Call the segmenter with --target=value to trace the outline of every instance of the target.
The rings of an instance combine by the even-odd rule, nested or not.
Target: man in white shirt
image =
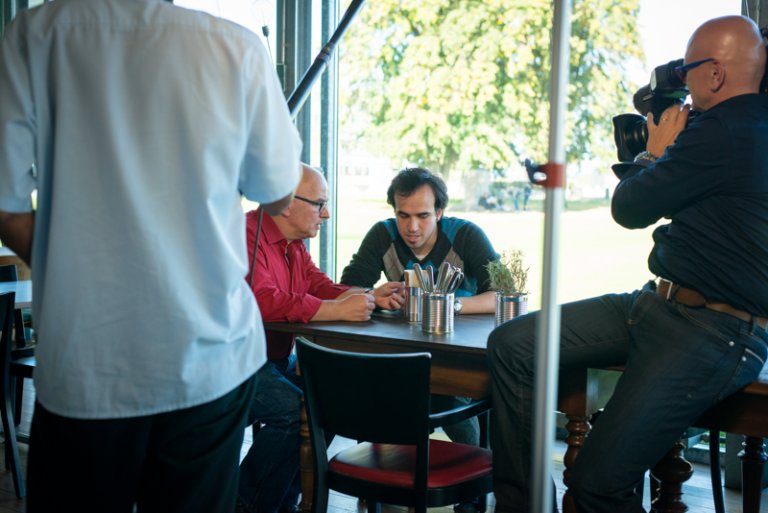
[[[37,401],[30,442],[28,512],[49,511],[76,502],[81,511],[178,511],[233,512],[240,449],[255,371],[267,360],[259,311],[246,282],[245,220],[240,203],[241,193],[276,213],[287,205],[299,178],[300,143],[270,61],[257,37],[240,26],[158,0],[59,0],[21,13],[7,27],[0,49],[0,239],[31,264],[35,295],[33,311],[38,338],[35,378]],[[82,483],[88,483],[88,497],[83,501]],[[29,197],[37,190],[36,211]]]

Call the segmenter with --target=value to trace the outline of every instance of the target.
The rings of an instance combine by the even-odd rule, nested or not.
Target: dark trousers
[[[87,420],[69,418],[53,414],[37,403],[32,423],[28,467],[28,488],[27,509],[29,513],[48,512],[71,509],[81,512],[116,513],[132,513],[135,504],[138,512],[232,513],[235,507],[239,457],[249,408],[254,389],[254,379],[250,378],[236,389],[217,400],[191,408],[154,415],[121,419]]]
[[[564,305],[562,309],[560,371],[622,364],[626,366],[613,395],[576,458],[569,485],[579,513],[638,513],[643,511],[638,490],[645,471],[654,465],[706,409],[756,379],[766,360],[768,336],[763,329],[728,315],[703,308],[692,308],[665,300],[648,289],[628,294],[612,294]],[[532,425],[536,313],[502,324],[489,337],[488,354],[492,378],[491,442],[493,450],[494,484],[498,512],[528,511],[531,468],[531,429]]]
[[[258,421],[263,424],[255,436],[250,449],[240,465],[240,481],[238,491],[239,510],[266,513],[276,512],[283,506],[289,508],[296,505],[299,493],[298,480],[300,443],[301,379],[296,373],[296,359],[294,354],[284,361],[268,361],[256,374],[256,392],[252,398],[250,422]]]

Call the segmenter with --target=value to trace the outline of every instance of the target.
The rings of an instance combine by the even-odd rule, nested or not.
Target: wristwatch
[[[455,299],[454,304],[454,313],[456,314],[460,314],[462,310],[463,306],[463,305],[460,299]]]
[[[657,158],[657,157],[648,151],[646,150],[641,152],[634,158],[634,162],[637,163],[643,161],[650,163],[656,162]]]

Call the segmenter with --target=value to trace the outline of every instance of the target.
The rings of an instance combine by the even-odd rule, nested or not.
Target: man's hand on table
[[[359,294],[353,294],[348,296],[343,299],[336,302],[339,314],[338,320],[349,321],[366,321],[370,319],[375,306],[373,294],[367,293],[361,293]]]
[[[319,309],[311,319],[311,321],[365,321],[369,320],[375,307],[374,298],[371,293],[355,292],[350,293],[348,292],[333,300],[323,300]]]
[[[404,282],[386,282],[373,290],[372,292],[374,299],[375,305],[386,310],[400,310],[405,302],[404,291]]]

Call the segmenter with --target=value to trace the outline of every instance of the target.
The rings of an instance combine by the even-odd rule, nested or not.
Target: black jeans
[[[138,512],[230,513],[234,512],[237,486],[239,456],[254,388],[253,376],[230,393],[214,401],[191,408],[149,416],[120,419],[90,420],[68,418],[53,414],[37,403],[32,422],[28,467],[27,513],[46,513],[74,508],[80,512],[107,513],[132,513],[135,504]]]
[[[564,305],[562,311],[560,370],[617,365],[626,366],[613,395],[577,457],[568,485],[580,513],[634,513],[643,511],[637,488],[646,470],[655,464],[706,409],[756,379],[766,359],[768,337],[763,329],[728,315],[703,308],[691,308],[665,300],[648,289],[628,294],[613,294]],[[493,450],[494,486],[498,511],[528,511],[530,487],[532,404],[536,314],[530,314],[501,325],[489,335],[488,354],[492,378],[491,440]]]

